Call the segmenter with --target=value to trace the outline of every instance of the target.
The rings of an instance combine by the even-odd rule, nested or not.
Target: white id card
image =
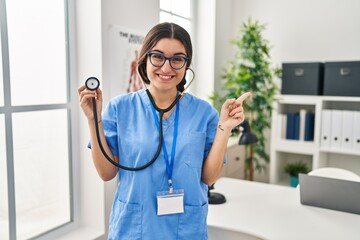
[[[174,214],[179,213],[183,213],[184,211],[184,192],[184,189],[174,190],[170,194],[169,191],[165,191],[159,192],[157,194],[157,214],[160,215]]]

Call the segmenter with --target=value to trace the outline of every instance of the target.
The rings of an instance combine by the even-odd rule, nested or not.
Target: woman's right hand
[[[94,120],[93,107],[92,99],[94,98],[96,99],[96,103],[97,111],[98,121],[101,121],[102,103],[103,101],[102,92],[99,87],[95,90],[91,90],[87,89],[85,85],[83,85],[78,88],[78,92],[80,103],[80,105],[85,115],[88,119],[89,121]]]

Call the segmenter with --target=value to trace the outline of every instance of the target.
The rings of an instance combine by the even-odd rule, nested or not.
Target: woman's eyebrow
[[[161,53],[165,55],[163,51],[155,49],[151,50],[151,52],[157,52]],[[172,55],[181,55],[188,56],[186,54],[182,52],[179,52]]]

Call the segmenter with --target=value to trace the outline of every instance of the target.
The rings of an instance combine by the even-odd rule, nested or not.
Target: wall
[[[215,0],[197,0],[197,9],[195,17],[195,33],[196,39],[193,39],[194,57],[194,61],[193,65],[196,75],[192,89],[192,93],[198,97],[205,100],[209,100],[209,96],[214,90],[214,85],[215,81],[214,77],[215,65],[214,59],[215,53],[215,17],[216,9]]]
[[[345,1],[337,0],[319,0],[315,1],[307,0],[298,0],[294,1],[278,0],[267,1],[253,0],[243,0],[241,1],[234,1],[234,22],[241,22],[249,16],[268,24],[266,36],[274,47],[272,53],[273,58],[276,63],[280,63],[286,61],[327,61],[350,60],[360,60],[360,1],[356,0],[349,0]]]
[[[219,91],[221,87],[221,77],[223,69],[227,67],[227,61],[232,60],[236,49],[233,45],[229,47],[229,40],[235,38],[238,34],[240,30],[241,24],[251,16],[253,20],[258,20],[262,23],[265,23],[267,28],[264,33],[264,37],[269,40],[272,47],[271,53],[273,65],[281,66],[281,62],[337,61],[356,60],[360,60],[360,1],[356,0],[319,0],[315,1],[309,0],[273,0],[269,1],[257,0],[227,0],[225,1],[217,1],[216,16],[215,71],[215,89]],[[267,173],[256,176],[256,180],[267,181]]]
[[[273,0],[269,1],[255,0],[232,0],[231,12],[229,14],[232,18],[227,17],[225,12],[221,18],[217,18],[217,22],[223,22],[223,26],[216,29],[217,36],[222,34],[229,36],[229,30],[232,33],[230,38],[234,38],[239,33],[242,22],[246,21],[248,17],[266,24],[266,29],[264,35],[273,47],[270,53],[272,57],[273,63],[280,66],[282,62],[335,61],[360,60],[360,16],[360,1],[356,0],[349,0],[345,1],[337,0],[319,0],[315,1],[307,0],[295,0],[291,1],[283,0]],[[228,39],[222,39],[218,37],[216,44],[216,49],[222,49],[222,54],[216,69],[221,70],[226,64],[226,60],[232,59],[235,48],[228,49]],[[221,77],[219,70],[216,76],[216,81],[219,81]],[[223,21],[227,18],[227,23]]]

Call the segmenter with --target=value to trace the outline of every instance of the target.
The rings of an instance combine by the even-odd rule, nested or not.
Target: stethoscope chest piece
[[[85,84],[86,88],[90,90],[97,90],[95,89],[99,88],[100,84],[100,81],[95,77],[90,77],[86,80]]]

